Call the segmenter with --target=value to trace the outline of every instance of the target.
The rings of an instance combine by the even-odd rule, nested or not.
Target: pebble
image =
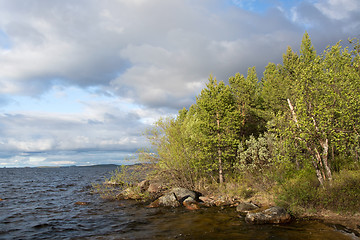
[[[87,205],[90,203],[86,202],[75,202],[75,205]]]

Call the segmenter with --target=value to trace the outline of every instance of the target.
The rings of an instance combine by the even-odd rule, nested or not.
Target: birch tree
[[[202,154],[203,162],[209,165],[209,170],[217,170],[218,174],[219,183],[223,183],[225,178],[224,175],[224,170],[230,166],[236,155],[236,151],[239,141],[239,132],[240,126],[239,124],[241,116],[238,112],[236,107],[234,98],[230,90],[229,86],[226,86],[223,81],[217,82],[217,80],[210,76],[209,81],[196,100],[196,117],[198,121],[199,143]]]
[[[286,102],[292,123],[289,123],[288,136],[292,136],[308,153],[311,157],[311,162],[315,170],[318,179],[321,185],[332,181],[332,175],[331,160],[329,157],[330,148],[335,149],[339,152],[344,151],[346,139],[352,134],[358,134],[359,120],[359,89],[360,83],[359,79],[358,62],[347,49],[342,49],[339,43],[332,47],[327,48],[322,55],[317,55],[307,32],[303,38],[300,50],[300,56],[294,61],[288,62],[284,59],[284,70],[280,73],[285,80],[290,76],[292,85],[292,94],[286,96]]]

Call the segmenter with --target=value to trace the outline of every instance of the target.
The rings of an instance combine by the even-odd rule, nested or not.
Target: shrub
[[[242,172],[260,172],[267,168],[271,165],[273,157],[274,151],[274,143],[276,140],[274,134],[268,133],[263,134],[265,135],[261,135],[257,138],[250,136],[250,138],[244,142],[242,142],[239,144],[237,152],[238,152],[236,159],[237,161],[236,167]]]
[[[358,212],[360,208],[360,187],[360,171],[354,171],[344,170],[334,176],[334,179],[332,183],[326,186],[326,188],[321,190],[321,202],[323,207],[330,210],[342,212]]]
[[[283,183],[278,190],[278,193],[276,197],[276,203],[288,209],[295,214],[299,214],[306,209],[316,208],[319,204],[319,198],[318,193],[319,185],[315,175],[310,172],[306,171],[299,171],[299,175]]]
[[[100,194],[101,197],[105,199],[113,200],[121,198],[142,199],[147,199],[146,193],[142,193],[140,188],[137,183],[145,179],[148,174],[153,170],[153,165],[149,164],[136,164],[134,165],[124,166],[118,167],[115,171],[111,173],[111,177],[105,179],[104,183],[100,184],[93,184],[92,192],[95,193]]]
[[[360,171],[343,170],[339,173],[335,174],[332,182],[325,185],[325,187],[320,187],[314,175],[309,172],[300,174],[300,175],[289,180],[280,186],[276,200],[277,204],[287,208],[294,213],[298,214],[303,212],[321,208],[338,212],[349,213],[354,213],[359,211],[360,207],[360,187],[359,189],[360,181]]]

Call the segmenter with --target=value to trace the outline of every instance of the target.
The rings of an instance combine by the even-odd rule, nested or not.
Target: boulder
[[[291,217],[284,208],[274,206],[258,212],[248,212],[245,218],[245,221],[249,223],[256,224],[279,224],[286,223],[291,221]]]
[[[185,188],[181,188],[177,187],[179,188],[174,188],[169,192],[175,194],[176,198],[177,196],[178,201],[183,201],[189,197],[190,197],[195,200],[199,198],[198,194],[193,191],[189,190]]]
[[[198,203],[197,202],[199,195],[199,194],[193,191],[183,188],[174,188],[168,192],[150,204],[149,207],[158,207],[162,206],[167,207],[177,207],[181,205],[182,204],[185,206],[193,206],[195,209],[194,203]],[[188,201],[185,203],[184,205],[184,201]]]
[[[180,203],[177,198],[175,194],[173,193],[167,193],[156,200],[149,205],[149,207],[161,207],[159,206],[168,207],[176,207],[180,206]]]
[[[255,204],[251,202],[247,203],[248,202],[242,202],[244,203],[240,203],[236,208],[236,211],[242,213],[248,213],[250,211],[254,211],[252,210],[260,209],[258,208],[260,207]]]

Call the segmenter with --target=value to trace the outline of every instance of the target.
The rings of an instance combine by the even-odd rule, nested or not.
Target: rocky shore
[[[235,200],[229,200],[222,198],[216,198],[212,196],[204,196],[199,192],[194,191],[187,189],[178,187],[169,189],[165,189],[158,183],[147,180],[144,180],[135,187],[129,187],[125,189],[118,194],[117,199],[139,199],[139,192],[137,192],[133,189],[140,189],[141,194],[149,197],[150,203],[146,206],[151,208],[158,207],[169,207],[173,208],[178,207],[184,207],[189,210],[197,210],[202,207],[223,206],[228,206],[233,207],[239,214],[239,218],[244,218],[247,223],[254,224],[281,224],[290,222],[292,218],[288,212],[283,208],[278,206],[260,205],[250,202],[242,202]]]
[[[202,193],[179,187],[169,189],[159,180],[143,180],[137,184],[129,185],[125,188],[114,182],[106,182],[105,185],[111,185],[122,189],[116,196],[117,200],[126,199],[141,200],[146,202],[146,207],[154,208],[159,207],[167,207],[172,208],[179,207],[183,207],[191,211],[206,207],[232,207],[238,214],[239,218],[243,219],[250,224],[285,224],[295,220],[316,220],[332,226],[342,231],[354,234],[355,236],[360,237],[360,214],[348,215],[344,215],[324,210],[317,212],[309,213],[293,216],[287,212],[284,208],[277,206],[271,201],[260,196],[255,196],[245,201],[241,198],[234,198],[230,199],[223,196],[203,195]]]

